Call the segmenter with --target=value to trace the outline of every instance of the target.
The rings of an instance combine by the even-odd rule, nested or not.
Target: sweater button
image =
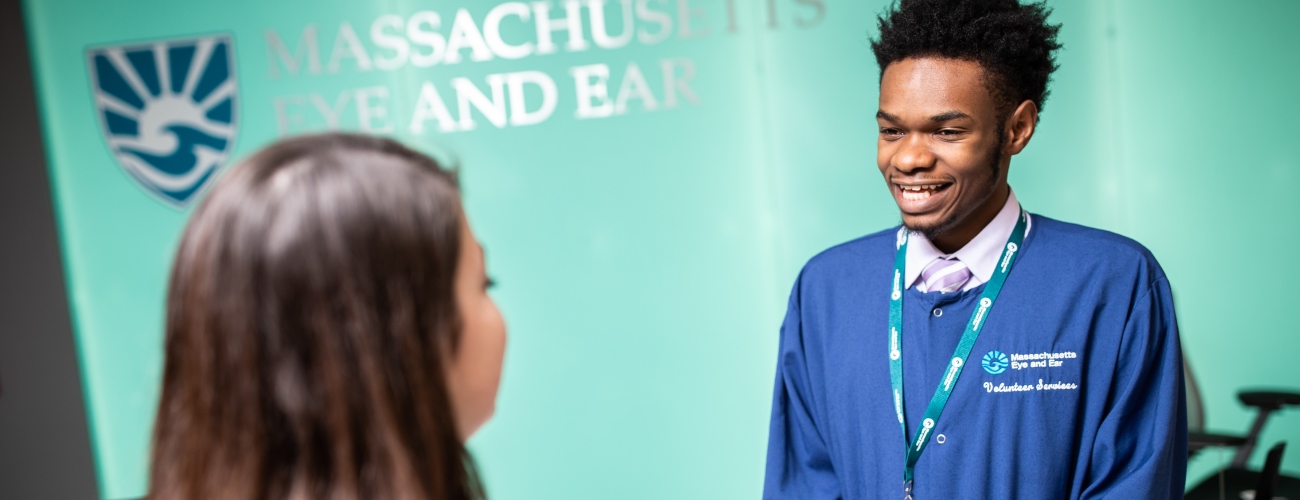
[[[932,312],[934,317],[940,317],[944,314],[941,308],[935,308]]]

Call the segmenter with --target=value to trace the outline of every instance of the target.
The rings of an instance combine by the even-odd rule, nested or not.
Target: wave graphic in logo
[[[994,350],[987,353],[981,360],[981,365],[986,372],[993,375],[997,375],[1006,371],[1010,363],[1008,356],[1000,351]]]
[[[86,53],[93,82],[94,98],[102,132],[119,165],[141,186],[161,200],[176,207],[186,206],[213,180],[215,172],[225,164],[233,145],[237,128],[237,85],[233,69],[233,41],[227,34],[206,37],[92,48]]]

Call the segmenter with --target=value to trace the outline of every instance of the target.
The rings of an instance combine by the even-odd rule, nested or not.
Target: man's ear
[[[1018,154],[1028,145],[1034,133],[1038,119],[1038,106],[1031,100],[1024,100],[1008,118],[1004,128],[1007,134],[1006,143],[1006,153],[1010,155]]]

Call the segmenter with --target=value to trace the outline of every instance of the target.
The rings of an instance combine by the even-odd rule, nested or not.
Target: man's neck
[[[959,250],[976,237],[998,214],[1006,203],[1010,192],[1008,185],[1002,182],[981,206],[962,220],[958,226],[930,238],[931,243],[939,250],[949,255]]]

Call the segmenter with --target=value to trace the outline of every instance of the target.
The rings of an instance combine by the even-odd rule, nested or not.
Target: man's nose
[[[933,168],[935,161],[935,156],[929,148],[923,134],[912,133],[903,138],[899,147],[891,162],[894,167],[900,171],[907,173],[920,169]]]

